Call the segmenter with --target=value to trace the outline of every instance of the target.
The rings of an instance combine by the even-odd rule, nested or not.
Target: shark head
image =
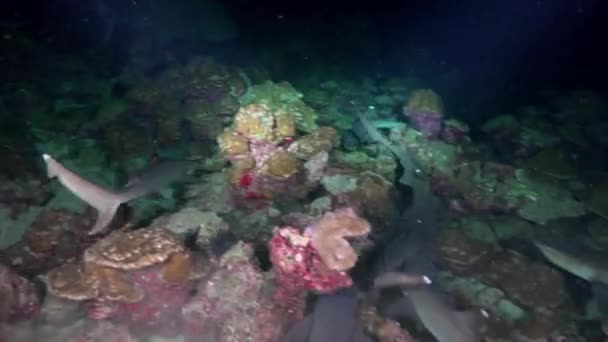
[[[584,249],[577,249],[577,251],[570,251],[565,247],[559,244],[546,241],[541,241],[537,240],[533,242],[538,249],[549,262],[565,271],[588,281],[591,281],[597,278],[598,274],[602,273],[601,260],[597,259],[592,253],[586,253]]]

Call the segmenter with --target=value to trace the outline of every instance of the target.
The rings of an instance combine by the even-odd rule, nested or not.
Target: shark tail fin
[[[121,203],[121,201],[117,201],[113,203],[109,203],[106,207],[102,208],[98,208],[98,216],[95,224],[89,233],[89,235],[94,235],[104,231],[107,228],[114,217],[117,210]]]
[[[89,234],[97,234],[105,229],[112,220],[120,204],[126,201],[126,196],[106,189],[83,178],[77,174],[64,167],[63,165],[47,154],[42,155],[47,167],[47,173],[49,178],[58,178],[61,183],[76,196],[98,210],[98,215],[97,220],[93,228]]]

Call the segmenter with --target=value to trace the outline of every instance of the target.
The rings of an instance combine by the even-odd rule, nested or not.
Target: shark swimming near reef
[[[431,334],[440,342],[480,342],[480,327],[481,319],[487,315],[484,310],[469,310],[463,311],[454,309],[442,293],[434,287],[427,276],[396,272],[389,272],[379,275],[374,282],[374,288],[379,289],[399,286],[402,290],[403,297],[392,303],[389,308],[384,309],[384,313],[395,318],[402,316],[413,316],[418,319]]]
[[[481,329],[485,311],[477,309],[469,310],[458,310],[452,305],[451,298],[435,284],[439,270],[435,267],[434,242],[439,229],[440,202],[433,192],[426,180],[413,177],[414,199],[412,206],[403,213],[397,224],[401,233],[390,240],[377,260],[374,269],[373,287],[378,293],[378,310],[382,315],[394,319],[408,318],[417,320],[440,342],[477,342],[481,340]],[[394,288],[401,290],[392,296],[388,293],[384,294],[380,290]]]
[[[48,178],[56,178],[69,190],[75,195],[99,211],[97,220],[89,234],[93,235],[102,232],[112,220],[120,204],[125,203],[131,200],[157,191],[184,176],[192,164],[192,161],[171,160],[158,162],[144,169],[121,190],[117,192],[110,190],[89,181],[68,169],[49,155],[44,153],[42,156],[47,168]]]
[[[550,263],[569,273],[585,280],[591,283],[594,295],[602,311],[608,312],[608,255],[595,250],[590,247],[577,242],[571,242],[545,241],[535,240],[533,243]]]
[[[346,288],[331,294],[320,295],[317,299],[312,312],[301,320],[295,323],[283,338],[282,342],[372,342],[371,338],[364,334],[358,325],[356,316],[357,312],[357,293],[355,288]]]

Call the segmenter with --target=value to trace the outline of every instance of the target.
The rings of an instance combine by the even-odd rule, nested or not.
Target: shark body
[[[397,286],[401,288],[403,296],[392,303],[382,311],[391,318],[414,317],[419,320],[432,335],[440,342],[480,342],[480,320],[486,313],[482,310],[458,310],[454,309],[443,293],[432,285],[428,276],[394,272],[389,272],[376,277],[374,288],[379,289]]]
[[[483,312],[479,310],[458,311],[453,308],[440,296],[430,287],[423,287],[410,290],[406,290],[405,294],[411,301],[419,320],[423,323],[426,329],[440,342],[480,342],[479,322],[482,317]]]
[[[576,251],[570,251],[564,247],[546,242],[537,241],[534,241],[534,243],[549,262],[569,273],[590,282],[600,282],[604,284],[608,284],[608,256],[592,251],[587,248],[577,248]]]
[[[567,272],[591,283],[594,295],[602,312],[608,313],[608,255],[593,250],[588,246],[584,246],[575,242],[561,243],[534,240],[536,246],[549,262]]]
[[[103,231],[112,220],[120,204],[127,202],[135,198],[157,191],[185,174],[190,165],[189,162],[174,161],[162,162],[152,166],[147,170],[139,174],[137,178],[128,183],[121,191],[116,192],[103,187],[85,179],[84,178],[68,169],[49,155],[44,153],[42,156],[47,168],[47,173],[49,178],[56,178],[69,190],[79,198],[98,210],[98,216],[96,222],[91,230],[89,234],[96,234]]]
[[[412,318],[416,319],[440,342],[480,342],[482,321],[486,313],[482,310],[458,310],[453,307],[449,297],[441,289],[434,285],[439,270],[435,267],[435,256],[432,248],[439,224],[438,219],[440,203],[426,182],[414,179],[414,204],[402,215],[399,225],[405,228],[403,235],[395,238],[386,247],[375,268],[377,275],[374,280],[374,288],[378,290],[391,287],[398,287],[401,291],[397,298],[380,295],[378,308],[380,313],[393,319]]]
[[[347,288],[331,294],[320,295],[317,299],[314,306],[313,312],[294,324],[294,325],[283,338],[282,342],[371,342],[370,338],[364,334],[358,324],[356,316],[357,310],[357,294],[355,288]]]

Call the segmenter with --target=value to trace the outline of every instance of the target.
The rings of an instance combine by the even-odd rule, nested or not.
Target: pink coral
[[[423,135],[429,138],[436,138],[441,131],[442,127],[442,117],[441,113],[432,112],[414,111],[407,111],[406,115],[410,120],[414,127],[418,130],[423,133]]]
[[[462,142],[468,138],[469,129],[468,125],[460,121],[451,119],[444,122],[443,129],[441,133],[441,139],[446,142],[450,144],[456,144]]]
[[[175,283],[166,281],[163,277],[161,267],[150,267],[129,274],[131,280],[146,294],[142,300],[133,303],[121,302],[114,302],[103,300],[95,300],[88,303],[87,307],[90,317],[94,319],[100,319],[115,318],[127,323],[137,329],[148,328],[158,328],[162,334],[171,336],[175,334],[180,323],[174,320],[174,316],[188,300],[193,286],[192,282],[183,282]]]
[[[330,293],[342,288],[352,286],[352,279],[344,272],[329,269],[323,262],[317,250],[312,246],[311,239],[301,233],[298,229],[291,227],[283,227],[275,231],[273,236],[269,243],[270,255],[276,280],[277,288],[274,298],[279,303],[290,303],[302,301],[309,289],[320,293]]]
[[[85,251],[84,260],[79,263],[65,264],[49,273],[47,277],[48,291],[58,297],[78,301],[85,301],[89,317],[96,320],[112,318],[120,320],[133,329],[151,330],[166,336],[171,336],[177,334],[181,325],[177,314],[186,302],[195,285],[194,279],[202,275],[202,270],[177,237],[165,229],[150,227],[146,229],[131,231],[115,231]]]

